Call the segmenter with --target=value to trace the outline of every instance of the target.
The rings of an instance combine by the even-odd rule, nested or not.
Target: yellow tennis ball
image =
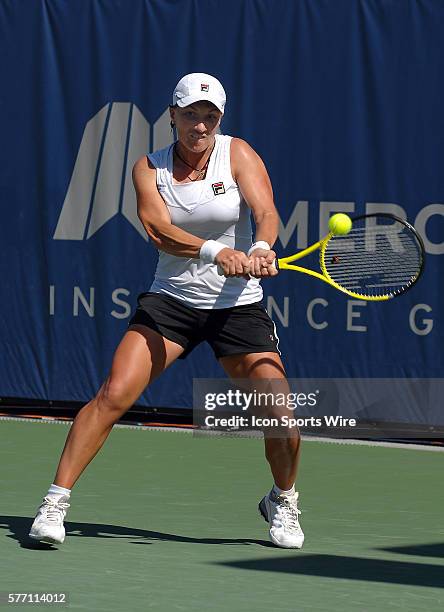
[[[351,229],[352,225],[352,221],[350,217],[343,213],[337,213],[332,216],[329,220],[329,228],[331,232],[335,235],[345,235],[349,233]]]

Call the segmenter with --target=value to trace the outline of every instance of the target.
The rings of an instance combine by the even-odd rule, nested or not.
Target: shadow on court
[[[409,555],[431,557],[444,558],[444,543],[433,543],[435,544],[415,545],[411,545],[394,547],[390,547],[378,548],[378,550],[394,553]]]
[[[135,528],[103,524],[66,522],[65,525],[67,538],[78,537],[103,538],[139,538],[139,541],[129,543],[149,545],[154,541],[167,541],[180,542],[188,544],[233,545],[257,545],[265,547],[275,547],[269,542],[264,540],[242,539],[196,538]],[[17,541],[23,549],[56,550],[52,545],[33,541],[28,535],[33,519],[28,517],[6,516],[0,516],[0,528],[8,529],[12,532],[6,536]]]
[[[444,587],[444,566],[375,559],[368,559],[333,555],[309,554],[299,553],[299,556],[286,557],[217,563],[217,565],[240,569],[257,571],[287,573],[330,578],[408,585],[440,588]]]

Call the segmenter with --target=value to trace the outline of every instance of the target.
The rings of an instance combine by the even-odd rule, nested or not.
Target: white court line
[[[444,446],[436,446],[411,443],[402,443],[371,440],[345,439],[322,437],[307,435],[301,435],[304,442],[317,442],[344,445],[357,445],[377,447],[396,448],[411,450],[417,450],[435,452],[444,452]],[[116,424],[113,428],[134,429],[149,431],[156,431],[180,433],[191,434],[195,433],[199,436],[203,436],[212,435],[222,437],[237,437],[260,438],[261,434],[252,433],[241,436],[236,432],[218,432],[197,430],[189,428],[150,426],[135,424]],[[0,416],[0,421],[19,421],[46,424],[56,424],[71,425],[72,421],[59,420],[55,418],[47,417],[38,419],[22,417],[10,417]]]

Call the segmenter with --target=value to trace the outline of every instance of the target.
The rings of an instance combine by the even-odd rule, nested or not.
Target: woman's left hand
[[[269,277],[277,275],[278,271],[274,263],[276,259],[276,254],[273,250],[269,250],[258,248],[253,251],[249,258],[250,264],[250,276],[257,278]]]

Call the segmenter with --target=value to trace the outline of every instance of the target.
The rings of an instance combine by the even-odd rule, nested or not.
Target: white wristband
[[[266,250],[271,250],[270,246],[267,242],[263,241],[258,241],[254,243],[253,243],[249,250],[246,256],[250,256],[254,250],[258,249],[258,248]]]
[[[223,249],[228,247],[226,245],[220,242],[212,240],[208,240],[204,242],[200,249],[199,258],[205,263],[215,263],[215,258],[219,252]]]

